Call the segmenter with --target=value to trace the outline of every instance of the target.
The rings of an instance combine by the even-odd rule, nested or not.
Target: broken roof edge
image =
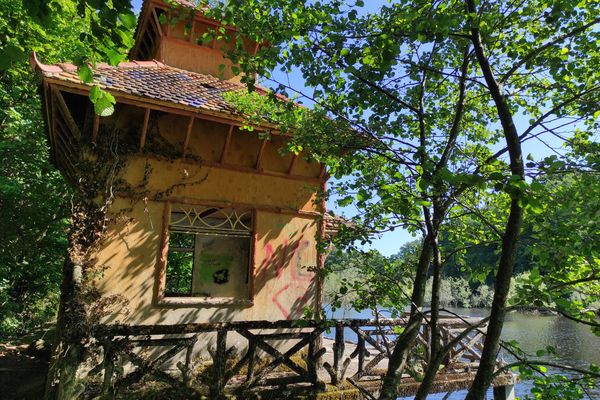
[[[159,109],[164,106],[171,112],[180,111],[187,116],[194,116],[200,119],[204,117],[211,117],[219,119],[222,123],[239,126],[243,126],[248,122],[242,114],[238,114],[201,109],[170,101],[155,99],[105,87],[101,84],[95,85],[85,83],[81,81],[77,83],[61,79],[53,75],[63,72],[77,73],[77,66],[71,63],[44,64],[39,61],[36,53],[32,52],[29,59],[30,65],[33,71],[41,76],[47,83],[74,89],[87,95],[93,86],[98,86],[113,95],[118,102],[129,104],[133,102],[146,104],[149,108]],[[165,67],[188,73],[189,71],[169,66],[156,60],[142,61],[122,62],[115,67],[105,63],[98,63],[96,67],[91,69],[95,71],[118,68],[132,69],[139,68],[154,68]],[[290,135],[282,133],[277,125],[265,121],[255,128],[261,130],[267,130],[271,133],[286,136]],[[230,91],[244,90],[246,86],[238,85],[239,89]]]
[[[40,62],[35,51],[32,51],[29,60],[32,69],[36,72],[46,73],[77,72],[78,66],[72,63],[45,64]],[[91,67],[92,70],[98,70],[116,68],[132,68],[155,67],[167,67],[176,69],[156,60],[151,60],[149,61],[130,61],[122,62],[115,66],[112,66],[106,63],[97,63],[95,67]]]

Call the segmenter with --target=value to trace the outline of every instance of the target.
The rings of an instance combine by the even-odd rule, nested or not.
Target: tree
[[[229,1],[224,7],[212,9],[215,15],[238,26],[240,34],[269,43],[254,57],[232,54],[248,74],[243,78],[252,88],[255,74],[269,78],[281,92],[310,99],[315,108],[350,126],[356,134],[353,139],[345,135],[326,137],[301,130],[301,143],[326,159],[337,178],[359,171],[348,181],[342,181],[335,190],[346,195],[341,203],[354,203],[362,210],[361,223],[375,232],[401,226],[424,235],[411,298],[411,319],[393,351],[381,398],[394,399],[396,382],[423,315],[425,280],[431,262],[434,268],[430,323],[435,336],[441,263],[439,236],[449,216],[468,212],[480,217],[501,242],[500,258],[496,270],[494,298],[486,342],[477,376],[467,398],[480,399],[491,382],[525,207],[536,211],[539,206],[527,181],[521,142],[569,131],[577,124],[593,129],[599,89],[598,71],[593,66],[598,54],[598,9],[587,3],[535,1],[524,3],[402,1],[380,7],[375,13],[361,10],[365,2],[328,1],[309,4],[299,1],[256,0],[252,1]],[[500,225],[489,223],[478,206],[483,194],[505,197],[507,206]],[[272,77],[271,69],[300,70],[309,89],[298,88]],[[433,362],[417,397],[424,398],[437,368]],[[515,119],[526,121],[523,128],[517,129]],[[434,349],[434,353],[443,354],[443,349]]]
[[[80,51],[77,40],[83,23],[75,17],[75,5],[67,1],[55,1],[46,3],[47,12],[52,12],[42,20],[28,2],[1,0],[0,5],[0,63],[0,156],[2,160],[0,167],[0,234],[2,245],[0,253],[0,336],[19,336],[55,316],[66,244],[66,231],[71,192],[56,169],[50,165],[40,101],[37,90],[37,80],[27,63],[30,51],[36,51],[50,62],[58,62],[72,57]]]

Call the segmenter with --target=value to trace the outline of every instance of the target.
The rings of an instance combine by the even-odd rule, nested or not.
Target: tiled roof
[[[198,8],[198,2],[189,0],[172,0],[173,2],[182,6],[193,8]],[[208,9],[208,6],[207,5],[203,5],[201,9],[203,10]]]
[[[98,64],[94,71],[94,84],[116,96],[122,94],[169,103],[202,111],[211,111],[230,114],[234,112],[233,108],[224,100],[222,94],[226,92],[245,90],[245,85],[222,80],[212,76],[178,69],[156,61],[135,61],[122,63],[117,66],[110,66],[106,64]],[[39,71],[45,78],[49,78],[64,82],[68,84],[84,85],[78,76],[76,66],[69,64],[46,65],[39,63],[33,53],[32,60],[33,67]]]

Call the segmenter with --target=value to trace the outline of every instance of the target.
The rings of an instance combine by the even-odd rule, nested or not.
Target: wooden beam
[[[229,149],[232,139],[234,125],[230,125],[226,139],[224,144],[219,162],[222,164],[224,161],[226,154]]]
[[[298,158],[298,155],[294,153],[294,154],[290,163],[289,167],[287,171],[287,175],[291,175],[293,174],[293,170]]]
[[[51,149],[50,156],[50,161],[53,162],[55,161],[55,152],[53,148],[53,144],[54,140],[53,135],[53,125],[52,118],[51,114],[52,110],[49,98],[50,87],[47,83],[43,83],[43,95],[45,104],[46,122],[47,134]]]
[[[53,89],[53,94],[58,104],[60,112],[71,133],[75,138],[80,139],[81,135],[80,131],[69,110],[63,97],[61,93],[58,89]]]
[[[147,131],[150,113],[150,108],[146,108],[145,111],[140,141],[140,150],[139,148],[140,154],[143,150],[146,142]]]
[[[97,143],[97,139],[99,128],[100,119],[99,115],[94,113],[93,127],[92,130],[92,143],[96,144]]]
[[[165,12],[166,20],[167,21],[165,29],[165,36],[167,36],[167,38],[170,34],[171,26],[171,16],[169,12]]]
[[[145,44],[147,49],[151,50],[152,49],[155,47],[155,43],[150,32],[146,32],[146,34],[142,39],[142,40]]]
[[[156,8],[153,8],[152,12],[152,16],[155,24],[158,31],[159,36],[164,36],[160,22],[158,16],[156,12]]]
[[[263,155],[268,141],[267,139],[263,139],[262,142],[257,158],[255,166],[255,169],[260,170],[261,168],[261,164]]]
[[[326,171],[326,164],[322,163],[321,166],[321,170],[319,175],[319,179],[323,179],[325,177]]]
[[[113,95],[118,103],[128,104],[144,108],[171,113],[176,115],[193,116],[200,119],[216,122],[228,125],[243,126],[248,123],[241,118],[231,114],[227,114],[198,109],[187,106],[179,107],[174,107],[174,104],[166,101],[157,100],[149,98],[143,98],[138,96],[125,93],[118,93],[112,92]],[[45,77],[44,81],[64,91],[88,96],[90,87],[84,84],[74,83],[64,81],[49,77]],[[275,134],[283,136],[287,136],[278,131],[276,125],[265,123],[258,128],[268,130],[271,134]]]
[[[189,121],[187,126],[186,135],[183,146],[183,159],[186,156],[192,131],[195,118],[194,117],[190,117]]]
[[[192,25],[189,33],[189,37],[188,39],[190,43],[193,43],[194,33],[196,25],[196,23],[195,18],[192,22]]]
[[[299,175],[288,175],[284,172],[271,171],[265,170],[257,170],[252,167],[248,167],[236,164],[220,163],[216,161],[202,160],[195,160],[190,158],[186,158],[181,161],[191,165],[197,165],[206,167],[223,169],[245,173],[253,175],[266,176],[285,179],[288,180],[294,180],[308,183],[309,184],[319,185],[324,181],[314,177],[305,176]],[[160,157],[156,156],[151,153],[146,153],[145,156],[149,158],[154,158],[160,160]]]
[[[50,104],[51,125],[50,128],[50,135],[52,139],[52,142],[56,143],[56,132],[57,128],[56,115],[57,115],[55,98],[52,94],[52,91],[49,96]],[[52,90],[52,88],[49,89]]]

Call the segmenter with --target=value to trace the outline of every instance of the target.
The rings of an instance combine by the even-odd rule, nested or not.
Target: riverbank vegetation
[[[517,255],[508,299],[508,303],[522,309],[572,310],[576,304],[581,313],[592,311],[597,313],[600,308],[600,300],[594,276],[599,262],[598,245],[600,241],[600,176],[597,171],[577,172],[563,172],[542,177],[544,190],[537,199],[539,206],[544,212],[535,213],[526,221]],[[445,261],[439,289],[439,306],[490,308],[493,298],[494,276],[492,272],[499,259],[497,244],[481,244],[471,246],[467,249],[459,249],[460,243],[452,242],[450,237],[441,241],[445,253],[453,255]],[[366,253],[359,251],[345,253],[341,250],[334,250],[326,261],[329,273],[326,280],[325,291],[328,300],[342,307],[353,307],[355,299],[363,295],[352,290],[350,282],[360,277],[355,285],[362,288],[387,270],[397,271],[408,269],[404,274],[406,291],[410,286],[410,271],[417,262],[419,241],[406,243],[397,254],[387,258],[374,251]],[[364,276],[359,267],[368,261],[374,276]],[[597,168],[595,154],[589,154],[586,168]],[[427,281],[426,298],[431,298],[433,279],[430,275]],[[577,287],[567,284],[577,280],[577,276],[585,276]]]

